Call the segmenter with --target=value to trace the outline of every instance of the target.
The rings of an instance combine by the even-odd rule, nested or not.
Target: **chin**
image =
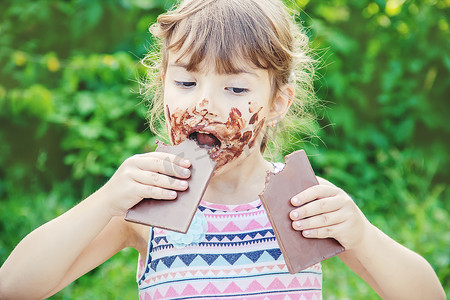
[[[214,176],[221,175],[240,167],[244,162],[250,158],[250,156],[254,156],[255,149],[259,149],[255,146],[250,149],[246,146],[237,153],[233,155],[234,152],[229,153],[228,154],[226,150],[219,154],[219,155],[216,159],[212,159],[218,164],[213,174]]]

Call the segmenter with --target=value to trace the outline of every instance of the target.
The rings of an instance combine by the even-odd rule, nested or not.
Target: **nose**
[[[209,104],[209,100],[207,98],[203,98],[198,104],[197,102],[197,108],[200,110],[207,109],[207,108]]]
[[[213,114],[211,110],[211,101],[206,98],[204,98],[198,102],[197,103],[195,109],[200,115],[205,116],[208,114],[213,115]]]
[[[193,96],[197,99],[194,101],[195,109],[194,107],[195,112],[204,117],[208,115],[209,116],[217,116],[218,111],[219,107],[217,107],[217,88],[215,82],[211,80],[204,79],[201,83]]]

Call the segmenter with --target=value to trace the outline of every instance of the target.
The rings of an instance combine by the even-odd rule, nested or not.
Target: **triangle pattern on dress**
[[[250,259],[253,263],[257,262],[261,256],[264,252],[264,250],[258,250],[260,251],[256,251],[244,253],[244,255]]]
[[[190,284],[187,284],[183,291],[180,295],[181,296],[189,296],[196,295],[197,293],[196,289]]]
[[[172,299],[178,297],[179,295],[176,291],[172,286],[170,286],[165,295],[165,298],[168,299]]]
[[[222,292],[219,290],[217,288],[214,284],[210,283],[202,290],[202,292],[200,293],[205,294],[216,295],[220,295]]]
[[[236,225],[232,220],[231,222],[230,222],[223,228],[222,232],[238,232],[242,230],[237,226]]]
[[[266,250],[273,258],[274,260],[278,260],[278,259],[281,255],[282,254],[280,249],[268,249],[270,250]]]
[[[263,291],[266,289],[256,280],[255,280],[251,282],[251,283],[245,291],[246,292],[258,292]]]
[[[153,297],[153,300],[158,299],[163,299],[163,297],[161,293],[160,294],[159,290],[156,290],[156,291]]]
[[[165,256],[167,257],[162,257],[160,260],[168,267],[166,268],[170,268],[177,257],[178,256]]]
[[[243,292],[241,288],[234,282],[231,282],[223,292],[224,293],[230,293],[232,294],[241,293]]]
[[[263,228],[261,224],[255,220],[253,218],[247,225],[244,229],[245,230],[252,230],[259,229]]]
[[[230,254],[224,254],[220,255],[231,265],[235,265],[234,264],[242,255],[242,253],[234,253]]]
[[[202,259],[209,265],[211,265],[216,261],[219,256],[219,254],[199,254]]]
[[[178,258],[180,258],[181,261],[187,266],[189,266],[193,260],[194,260],[197,255],[198,254],[182,254],[184,255],[179,255]]]
[[[268,287],[267,289],[272,290],[282,290],[286,288],[284,284],[277,278],[275,278]]]

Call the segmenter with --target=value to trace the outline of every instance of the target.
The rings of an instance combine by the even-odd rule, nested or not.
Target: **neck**
[[[254,151],[251,155],[245,158],[234,161],[228,165],[225,165],[223,170],[213,176],[203,197],[203,200],[213,203],[228,204],[244,204],[256,200],[258,196],[264,189],[267,171],[272,171],[273,167],[271,163],[267,162],[259,151]]]

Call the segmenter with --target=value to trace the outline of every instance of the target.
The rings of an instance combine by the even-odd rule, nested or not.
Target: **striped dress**
[[[180,237],[176,233],[151,227],[147,257],[140,257],[137,277],[140,300],[157,299],[208,299],[212,298],[237,299],[322,299],[322,278],[321,265],[317,264],[294,275],[289,274],[272,228],[260,199],[250,203],[241,205],[222,205],[209,203],[202,201],[192,225],[187,234]]]

